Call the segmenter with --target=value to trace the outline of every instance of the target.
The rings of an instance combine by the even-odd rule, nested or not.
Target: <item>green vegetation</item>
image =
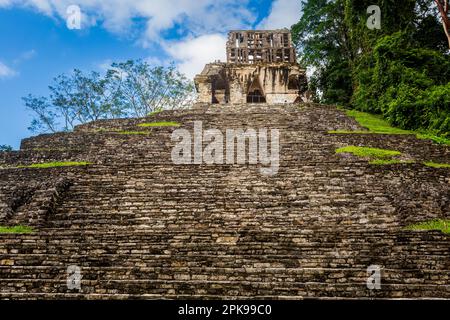
[[[365,112],[354,110],[346,110],[342,108],[338,109],[345,111],[348,116],[352,117],[362,126],[368,129],[368,131],[364,131],[358,130],[359,131],[340,130],[330,131],[327,133],[336,134],[415,134],[418,139],[426,139],[434,141],[436,143],[450,145],[450,139],[442,137],[427,133],[417,132],[411,130],[407,130],[396,128],[392,126],[380,115],[376,115]]]
[[[137,126],[141,127],[179,127],[180,125],[179,123],[175,122],[168,121],[164,121],[162,122],[156,122],[146,123],[142,123]]]
[[[39,96],[29,95],[23,98],[26,108],[32,112],[34,116],[29,129],[34,132],[46,132],[69,131],[76,125],[103,119],[111,119],[125,117],[145,117],[152,111],[164,109],[173,109],[188,108],[193,104],[195,97],[195,89],[193,81],[187,78],[172,65],[168,66],[153,66],[142,60],[130,60],[123,62],[113,63],[105,73],[101,73],[94,71],[87,73],[77,69],[70,73],[58,75],[49,87],[49,94],[45,96]]]
[[[354,118],[360,125],[368,129],[371,133],[390,134],[412,134],[411,131],[401,129],[393,127],[385,120],[381,116],[355,110],[346,110],[347,115]]]
[[[115,132],[115,133],[123,135],[148,135],[151,133],[147,131],[119,131]]]
[[[160,113],[163,111],[165,111],[161,108],[158,109],[147,114],[149,115],[146,116],[150,117]]]
[[[28,165],[19,166],[16,168],[50,168],[57,167],[76,166],[85,166],[90,164],[92,163],[86,162],[51,162],[47,163],[43,163]]]
[[[97,129],[93,132],[100,133],[112,133],[124,135],[148,135],[151,133],[148,131],[139,131],[114,129],[110,129],[100,128],[101,129]]]
[[[385,165],[400,164],[415,163],[411,160],[406,161],[397,159],[393,159],[393,157],[401,155],[400,151],[366,147],[348,146],[346,147],[340,148],[335,151],[337,153],[350,153],[356,156],[364,158],[369,158],[369,164],[376,165]]]
[[[450,164],[441,163],[437,163],[430,161],[428,162],[424,162],[424,165],[427,166],[437,168],[450,168]]]
[[[12,234],[26,234],[31,233],[34,231],[32,227],[18,225],[18,226],[9,227],[1,226],[0,227],[0,234],[7,234],[11,233]]]
[[[379,0],[303,0],[302,5],[302,15],[298,23],[292,26],[292,37],[300,57],[301,64],[313,71],[309,83],[309,89],[315,94],[314,101],[329,104],[345,105],[352,109],[379,115],[379,119],[401,129],[386,128],[383,123],[373,123],[373,133],[407,134],[410,129],[415,134],[419,133],[419,138],[431,139],[439,143],[447,143],[450,138],[450,62],[448,50],[450,45],[442,26],[444,22],[437,9],[438,1],[420,0],[387,1]],[[369,29],[367,23],[378,21],[377,15],[368,14],[366,10],[371,5],[378,5],[381,10],[381,28]]]
[[[352,105],[359,110],[382,114],[392,125],[411,130],[421,130],[435,133],[446,138],[450,138],[450,84],[448,80],[450,76],[450,59],[440,52],[418,47],[411,47],[408,32],[400,31],[393,34],[382,37],[374,45],[373,53],[364,58],[359,67],[361,72],[355,77],[356,90],[353,95]]]
[[[0,145],[0,152],[9,152],[13,150],[13,148],[11,146],[7,145]]]
[[[438,219],[436,220],[428,221],[412,225],[407,227],[406,229],[409,230],[436,230],[440,231],[444,233],[450,234],[450,220],[446,220]]]
[[[98,133],[102,133],[114,131],[118,131],[114,129],[99,128],[94,130],[91,132]]]
[[[374,160],[381,159],[389,159],[395,156],[397,156],[401,154],[399,151],[382,149],[377,148],[365,147],[352,146],[348,146],[346,147],[340,148],[335,151],[337,153],[350,153],[356,156],[361,157],[366,157],[370,158]]]
[[[450,138],[446,138],[442,137],[427,133],[417,133],[416,136],[418,139],[431,140],[436,143],[441,144],[449,145],[450,147]]]

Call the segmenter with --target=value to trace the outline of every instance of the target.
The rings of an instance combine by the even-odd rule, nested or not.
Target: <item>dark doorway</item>
[[[259,89],[256,89],[248,93],[247,98],[247,103],[266,103],[266,100]]]
[[[266,99],[263,92],[261,85],[259,81],[259,76],[255,75],[251,84],[249,87],[247,97],[247,103],[266,103]]]

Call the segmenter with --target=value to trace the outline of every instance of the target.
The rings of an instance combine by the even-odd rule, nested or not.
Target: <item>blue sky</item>
[[[225,60],[225,43],[227,31],[231,29],[267,29],[289,27],[299,19],[301,13],[300,0],[119,0],[0,0],[0,145],[5,144],[18,148],[22,139],[33,134],[27,129],[33,116],[24,107],[21,98],[30,93],[34,95],[48,95],[48,86],[56,75],[63,73],[67,73],[74,69],[103,71],[113,61],[123,61],[129,59],[144,59],[153,64],[165,64],[173,61],[183,73],[190,77],[201,71],[204,64],[217,59]],[[78,5],[81,10],[81,30],[70,30],[66,25],[67,8],[71,5]]]

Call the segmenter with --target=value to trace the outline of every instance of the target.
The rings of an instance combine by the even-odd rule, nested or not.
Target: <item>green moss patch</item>
[[[142,123],[137,126],[141,127],[178,127],[182,124],[180,124],[176,122],[166,121],[162,121],[164,122],[158,122]]]
[[[440,144],[450,145],[450,139],[442,137],[437,136],[431,133],[417,132],[393,127],[380,115],[376,115],[368,113],[355,110],[346,110],[342,108],[337,108],[344,111],[345,111],[348,116],[353,118],[362,126],[368,129],[370,131],[365,131],[357,130],[359,131],[340,130],[330,131],[327,133],[336,134],[360,134],[364,133],[379,134],[415,134],[418,139],[432,140],[434,142]]]
[[[148,135],[151,133],[147,131],[119,131],[115,132],[115,133],[123,135]]]
[[[354,110],[346,110],[347,115],[354,118],[360,125],[368,129],[371,133],[390,134],[414,134],[411,131],[393,127],[385,120],[380,115],[376,115]]]
[[[337,153],[350,153],[356,156],[361,157],[366,157],[370,158],[374,160],[381,159],[389,159],[395,156],[401,155],[401,152],[394,150],[381,149],[377,148],[365,147],[352,146],[348,146],[346,147],[340,148],[335,151]]]
[[[48,168],[59,167],[78,166],[85,166],[90,164],[92,163],[86,162],[51,162],[47,163],[43,163],[27,165],[19,166],[16,168]]]
[[[0,226],[0,234],[26,234],[31,233],[34,231],[32,227],[17,225],[19,226],[14,226],[10,227]]]
[[[433,220],[420,223],[408,226],[406,229],[409,230],[437,230],[447,234],[450,234],[450,220],[446,220],[438,219],[437,220]]]
[[[163,109],[160,109],[153,111],[147,114],[149,115],[146,115],[150,117],[160,113],[164,110]]]
[[[424,162],[424,165],[429,167],[438,168],[450,168],[450,164],[442,163],[437,163],[430,161],[428,162]]]

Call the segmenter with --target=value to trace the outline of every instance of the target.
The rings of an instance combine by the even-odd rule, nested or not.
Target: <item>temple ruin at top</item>
[[[301,68],[298,64],[290,33],[288,29],[278,30],[244,30],[230,31],[226,47],[227,53],[227,62],[216,62],[207,64],[201,73],[194,78],[198,96],[198,102],[203,103],[237,104],[248,103],[291,103],[305,101],[307,89],[306,70]]]

